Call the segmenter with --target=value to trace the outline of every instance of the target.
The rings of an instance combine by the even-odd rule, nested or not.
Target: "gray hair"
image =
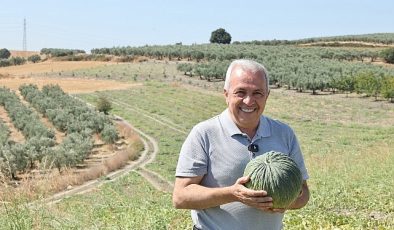
[[[266,84],[266,88],[268,92],[269,90],[269,80],[268,73],[265,67],[261,64],[257,62],[251,60],[243,59],[233,60],[232,62],[229,66],[227,70],[226,75],[224,86],[224,90],[229,90],[231,77],[231,74],[234,68],[234,67],[239,66],[244,70],[252,71],[254,73],[262,71],[264,74]]]

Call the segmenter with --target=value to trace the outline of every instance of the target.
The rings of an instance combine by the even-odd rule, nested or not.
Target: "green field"
[[[391,103],[356,97],[347,98],[343,95],[324,95],[314,96],[281,89],[273,89],[266,108],[266,115],[284,121],[293,127],[299,138],[310,176],[309,182],[311,198],[307,206],[300,210],[287,212],[285,219],[285,229],[394,229],[394,178],[394,107]],[[191,229],[191,221],[188,211],[176,210],[172,207],[170,194],[157,191],[137,173],[132,173],[120,179],[102,186],[88,193],[72,197],[50,206],[43,205],[35,209],[28,208],[25,201],[21,198],[12,203],[3,203],[0,213],[0,229]],[[159,74],[158,80],[143,79],[144,85],[124,91],[110,91],[77,96],[93,105],[100,94],[105,94],[112,102],[113,108],[111,112],[124,118],[136,127],[157,140],[160,149],[156,160],[146,167],[160,174],[169,181],[174,181],[174,174],[179,150],[185,137],[194,124],[221,112],[225,108],[224,97],[216,91],[209,91],[201,87],[190,86],[186,80],[176,81],[176,85],[162,80],[166,78]]]

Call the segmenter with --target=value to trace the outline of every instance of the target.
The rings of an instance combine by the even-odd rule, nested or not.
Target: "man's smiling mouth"
[[[240,108],[241,111],[246,113],[250,113],[256,110],[255,108]]]

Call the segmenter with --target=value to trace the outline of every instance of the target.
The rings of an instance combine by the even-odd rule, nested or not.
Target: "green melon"
[[[244,185],[247,187],[254,190],[265,190],[273,199],[273,208],[286,208],[297,198],[300,193],[303,181],[300,169],[292,159],[286,155],[279,152],[271,151],[263,154],[251,160],[247,165],[244,172],[244,176],[249,176],[250,180]]]

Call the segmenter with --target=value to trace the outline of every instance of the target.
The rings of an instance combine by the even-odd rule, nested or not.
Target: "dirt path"
[[[105,183],[118,179],[130,172],[134,171],[141,175],[149,182],[158,190],[165,192],[172,192],[173,188],[173,184],[167,181],[162,177],[156,173],[149,170],[143,167],[148,164],[154,160],[159,150],[157,141],[153,138],[140,130],[134,127],[130,124],[121,118],[117,116],[117,122],[122,123],[139,134],[143,142],[144,146],[144,150],[141,154],[138,160],[130,162],[128,165],[118,170],[112,172],[106,175],[103,179],[101,178],[89,181],[83,184],[84,185],[77,186],[69,190],[58,193],[50,197],[34,202],[29,205],[32,207],[42,204],[54,204],[59,202],[63,199],[74,195],[81,194],[88,192],[95,188],[99,187]]]
[[[25,137],[23,136],[22,132],[17,129],[14,125],[11,119],[3,106],[0,106],[0,118],[7,127],[8,125],[8,128],[10,132],[10,140],[14,141],[18,143],[21,143],[25,141]]]
[[[134,107],[132,107],[128,104],[118,100],[111,99],[111,103],[122,107],[127,110],[131,111],[136,112],[147,118],[152,120],[173,130],[184,134],[187,134],[187,131],[183,130],[182,131],[182,127],[170,121],[165,120],[156,118],[152,116],[147,112],[141,109]]]

